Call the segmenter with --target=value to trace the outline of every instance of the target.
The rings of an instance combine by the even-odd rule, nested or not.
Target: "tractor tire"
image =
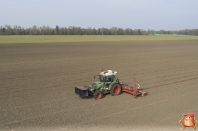
[[[121,94],[122,90],[121,85],[119,84],[114,84],[111,89],[110,92],[110,93],[112,96],[119,95]]]
[[[97,90],[94,94],[94,97],[97,101],[97,99],[101,99],[103,97],[103,93],[101,91]]]

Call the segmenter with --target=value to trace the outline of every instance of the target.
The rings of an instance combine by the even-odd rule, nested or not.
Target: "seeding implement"
[[[96,76],[100,77],[99,78],[99,81],[93,83],[87,86],[81,87],[83,86],[79,86],[75,87],[75,93],[79,95],[82,98],[89,96],[93,96],[96,99],[100,99],[102,98],[104,94],[108,94],[109,93],[113,96],[121,94],[123,92],[129,93],[130,94],[134,96],[135,97],[148,95],[146,94],[149,94],[141,89],[139,84],[136,84],[136,80],[134,77],[134,86],[128,86],[128,85],[121,82],[116,77],[117,72],[116,71],[108,70],[107,71],[103,71],[99,74],[101,75],[96,75],[94,76],[94,80]]]

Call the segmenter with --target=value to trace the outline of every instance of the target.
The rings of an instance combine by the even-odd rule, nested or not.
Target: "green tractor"
[[[95,75],[94,78],[94,80],[97,76],[99,79],[99,81],[93,83],[87,86],[81,87],[83,86],[79,86],[75,87],[75,93],[79,95],[81,98],[89,96],[93,96],[96,99],[100,99],[102,98],[104,94],[109,94],[109,93],[113,96],[121,94],[122,90],[122,89],[121,85],[119,81],[116,77],[116,71],[108,70],[100,72],[100,75]]]

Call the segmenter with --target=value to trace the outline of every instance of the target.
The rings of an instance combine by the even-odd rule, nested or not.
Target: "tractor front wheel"
[[[110,92],[112,96],[118,95],[121,94],[122,90],[121,86],[119,85],[121,84],[114,84],[111,89]]]
[[[102,92],[98,90],[98,92],[97,90],[94,94],[94,97],[97,101],[97,99],[101,99],[103,97],[103,93]]]

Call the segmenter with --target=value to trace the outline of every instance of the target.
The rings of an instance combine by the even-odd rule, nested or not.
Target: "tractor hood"
[[[95,90],[100,88],[101,86],[102,88],[104,83],[102,82],[95,82],[91,84],[88,86],[88,87],[91,92]]]

